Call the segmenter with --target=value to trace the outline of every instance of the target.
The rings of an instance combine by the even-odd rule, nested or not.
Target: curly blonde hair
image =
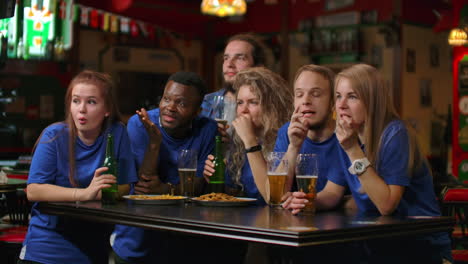
[[[241,86],[248,85],[253,94],[257,96],[260,102],[261,111],[262,115],[260,119],[262,123],[262,131],[258,132],[259,140],[263,146],[262,151],[263,155],[273,150],[279,128],[290,119],[293,109],[293,95],[285,80],[277,74],[263,67],[254,67],[242,71],[237,74],[233,86],[237,92],[236,97]],[[246,161],[245,150],[245,146],[234,130],[232,149],[228,168],[229,174],[236,185],[243,186],[240,182],[242,167]]]

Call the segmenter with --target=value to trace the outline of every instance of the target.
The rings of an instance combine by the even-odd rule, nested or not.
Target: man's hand
[[[299,105],[295,110],[291,118],[290,124],[288,128],[288,137],[290,142],[290,146],[294,147],[296,149],[300,149],[304,141],[307,136],[308,130],[308,128],[301,119],[302,115],[303,114],[298,112],[300,107]]]
[[[152,175],[148,176],[141,173],[140,178],[140,179],[135,186],[135,193],[138,194],[147,194],[156,193],[156,189],[158,184],[159,184],[159,180],[157,175]]]
[[[159,145],[162,141],[162,135],[159,129],[149,118],[147,111],[143,108],[141,108],[140,111],[138,109],[136,112],[138,115],[140,120],[144,126],[149,136],[150,140],[150,144],[157,144]]]

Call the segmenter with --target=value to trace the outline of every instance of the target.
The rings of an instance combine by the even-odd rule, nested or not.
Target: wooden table
[[[164,230],[192,234],[279,245],[291,247],[300,247],[350,241],[355,241],[379,238],[415,235],[443,231],[451,231],[455,222],[453,217],[373,217],[361,216],[355,213],[346,213],[341,211],[329,212],[321,212],[314,215],[302,215],[294,216],[289,212],[285,210],[254,206],[240,207],[208,207],[188,203],[177,205],[141,205],[130,202],[120,202],[115,205],[103,205],[99,202],[87,202],[85,203],[41,203],[39,207],[42,212],[55,215],[59,215],[112,224],[122,224],[157,230]]]

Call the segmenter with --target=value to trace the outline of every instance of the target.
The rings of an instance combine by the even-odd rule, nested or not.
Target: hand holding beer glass
[[[318,178],[318,156],[315,154],[298,154],[296,162],[296,178],[298,190],[305,193],[308,201],[303,209],[304,212],[309,213],[315,213],[315,202],[314,202],[316,195],[316,186]]]
[[[179,151],[178,160],[178,171],[180,182],[180,186],[181,194],[188,197],[194,197],[194,191],[195,180],[197,168],[197,154],[198,156],[197,150],[191,149],[183,149]]]
[[[270,152],[267,156],[267,173],[269,181],[270,193],[269,202],[270,206],[274,208],[281,209],[281,204],[282,200],[281,199],[285,192],[284,187],[286,182],[288,170],[288,161],[283,159],[285,152]]]

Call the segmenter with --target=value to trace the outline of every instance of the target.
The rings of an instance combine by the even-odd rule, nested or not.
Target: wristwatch
[[[253,152],[260,151],[262,150],[262,146],[260,145],[255,145],[257,146],[253,146],[249,148],[245,149],[245,153],[249,153]]]
[[[352,165],[348,168],[348,171],[352,174],[359,176],[364,173],[371,164],[367,158],[361,158],[363,159],[358,159],[353,161]]]

